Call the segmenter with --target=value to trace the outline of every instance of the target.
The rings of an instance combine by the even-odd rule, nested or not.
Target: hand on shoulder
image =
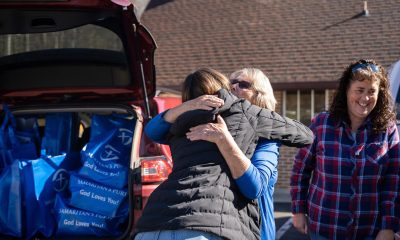
[[[222,106],[225,102],[223,100],[214,95],[203,95],[201,96],[196,98],[185,102],[175,107],[170,109],[166,112],[164,116],[164,120],[170,123],[174,123],[177,118],[182,114],[188,111],[199,109],[207,110],[211,110],[214,108]]]

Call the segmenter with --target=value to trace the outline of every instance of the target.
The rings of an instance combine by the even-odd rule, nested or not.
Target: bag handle
[[[16,122],[15,118],[9,108],[7,104],[3,104],[3,110],[5,115],[1,128],[2,131],[5,132],[7,125],[8,127],[8,133],[10,141],[13,146],[18,146],[20,145],[15,132],[16,130]]]
[[[3,108],[4,116],[2,124],[0,130],[1,131],[0,148],[5,149],[7,148],[7,140],[3,138],[8,138],[12,145],[13,144],[18,144],[16,139],[15,136],[14,130],[16,126],[16,121],[14,117],[8,107],[7,104],[3,104]],[[11,123],[11,126],[8,124]],[[8,128],[8,129],[5,128],[9,127]]]
[[[42,156],[40,157],[54,169],[56,170],[60,167],[56,165],[51,159],[46,156]]]
[[[3,104],[3,111],[5,115],[1,128],[4,131],[9,122],[10,123],[13,128],[16,128],[16,121],[7,104]]]
[[[20,142],[19,142],[15,132],[15,129],[13,127],[9,126],[8,129],[9,138],[12,146],[16,146],[16,147],[20,146]]]

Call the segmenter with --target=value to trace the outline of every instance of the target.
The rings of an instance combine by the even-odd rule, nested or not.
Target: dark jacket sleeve
[[[255,131],[259,137],[264,138],[271,140],[276,140],[281,141],[282,144],[293,147],[303,147],[307,145],[312,144],[314,136],[312,131],[307,127],[299,121],[284,117],[273,111],[252,105],[245,106],[247,110],[247,115],[250,120],[256,118],[257,122]]]

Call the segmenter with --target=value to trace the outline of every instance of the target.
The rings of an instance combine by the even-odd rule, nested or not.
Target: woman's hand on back
[[[203,95],[199,97],[185,102],[181,105],[185,105],[187,109],[187,111],[191,110],[200,109],[207,110],[211,110],[214,108],[222,106],[224,104],[224,100],[223,100],[219,98],[215,95]]]
[[[189,132],[186,135],[189,140],[194,141],[199,140],[203,140],[215,143],[222,154],[224,158],[227,163],[230,170],[233,178],[236,179],[243,175],[243,174],[250,166],[251,162],[243,153],[234,140],[232,136],[228,130],[227,126],[224,120],[221,116],[217,116],[217,123],[210,123],[196,126],[191,128]]]
[[[222,117],[218,115],[217,118],[217,123],[209,123],[200,125],[190,128],[190,130],[186,135],[189,140],[194,141],[199,140],[203,140],[211,142],[218,144],[219,143],[224,142],[225,139],[230,136],[230,134],[227,127],[225,122]]]
[[[214,95],[203,95],[201,96],[196,98],[185,102],[167,111],[164,116],[164,120],[171,123],[174,123],[177,118],[182,114],[188,111],[199,109],[207,110],[211,110],[214,108],[222,106],[225,102],[223,100]]]

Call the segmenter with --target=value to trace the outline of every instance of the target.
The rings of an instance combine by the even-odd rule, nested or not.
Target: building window
[[[328,94],[328,90],[299,90],[295,91],[283,91],[282,111],[284,116],[301,121],[303,124],[308,125],[311,123],[311,118],[321,111],[327,110],[329,105],[328,101],[329,97]]]

